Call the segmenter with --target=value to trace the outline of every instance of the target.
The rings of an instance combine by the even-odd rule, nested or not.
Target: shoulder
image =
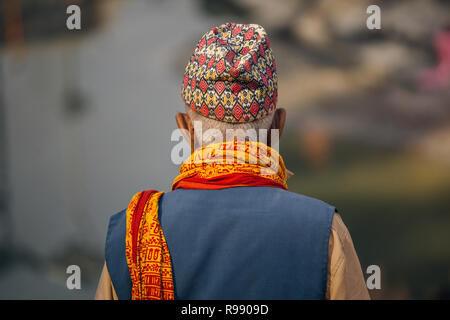
[[[332,208],[334,208],[335,207],[322,200],[312,197],[301,194],[295,192],[278,189],[283,197],[287,199],[290,199],[294,201],[302,202],[306,204],[316,205],[321,206]]]
[[[126,229],[126,211],[125,209],[115,214],[110,217],[108,227],[106,239],[106,251],[108,254],[109,249],[116,243],[121,243],[125,237]]]
[[[122,233],[124,234],[126,230],[126,211],[125,209],[119,212],[118,212],[110,217],[109,220],[106,239],[107,245],[109,244],[119,237],[121,238]]]
[[[126,220],[126,209],[123,209],[123,210],[116,213],[111,216],[110,215],[109,223],[110,227],[112,224],[113,226],[117,224],[122,222],[125,218]]]
[[[117,260],[117,257],[124,248],[126,233],[126,210],[123,210],[115,214],[110,217],[108,227],[106,238],[105,247],[105,257],[107,262]]]
[[[334,206],[322,200],[301,194],[289,191],[278,189],[275,194],[274,200],[276,201],[279,206],[291,208],[292,211],[297,212],[301,211],[301,212],[306,214],[309,213],[313,215],[324,215],[328,217],[331,221],[336,210]]]

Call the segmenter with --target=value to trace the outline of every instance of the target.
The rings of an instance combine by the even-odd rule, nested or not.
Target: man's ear
[[[185,139],[190,142],[191,148],[191,153],[193,153],[194,149],[195,140],[194,139],[194,127],[190,118],[188,114],[184,113],[177,113],[175,118],[178,127],[181,131]]]
[[[279,137],[281,137],[283,132],[286,120],[286,110],[283,108],[277,108],[275,111],[270,129],[278,129],[279,131]]]

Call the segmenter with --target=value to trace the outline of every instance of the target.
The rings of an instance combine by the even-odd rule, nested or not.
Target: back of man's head
[[[193,123],[197,122],[197,128],[195,134],[197,141],[202,144],[217,142],[217,138],[220,133],[224,140],[233,137],[253,140],[260,139],[266,140],[265,133],[272,125],[276,108],[277,96],[277,78],[275,61],[273,56],[268,37],[263,27],[255,24],[245,24],[227,23],[210,29],[200,40],[186,66],[181,94],[186,106],[187,114]],[[199,123],[202,129],[199,133]]]

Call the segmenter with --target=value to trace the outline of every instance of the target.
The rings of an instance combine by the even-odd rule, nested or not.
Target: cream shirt
[[[335,213],[333,218],[330,235],[328,252],[327,281],[326,300],[366,300],[370,299],[361,267],[349,232],[339,214]],[[95,297],[96,300],[119,300],[116,294],[105,263],[100,278]]]

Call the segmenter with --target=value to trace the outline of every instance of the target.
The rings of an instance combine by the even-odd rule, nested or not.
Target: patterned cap
[[[275,62],[266,32],[261,26],[254,24],[245,24],[227,23],[211,29],[203,36],[195,48],[191,59],[186,66],[181,94],[185,104],[195,111],[209,118],[229,123],[248,122],[263,118],[275,110],[277,98],[277,79]]]

